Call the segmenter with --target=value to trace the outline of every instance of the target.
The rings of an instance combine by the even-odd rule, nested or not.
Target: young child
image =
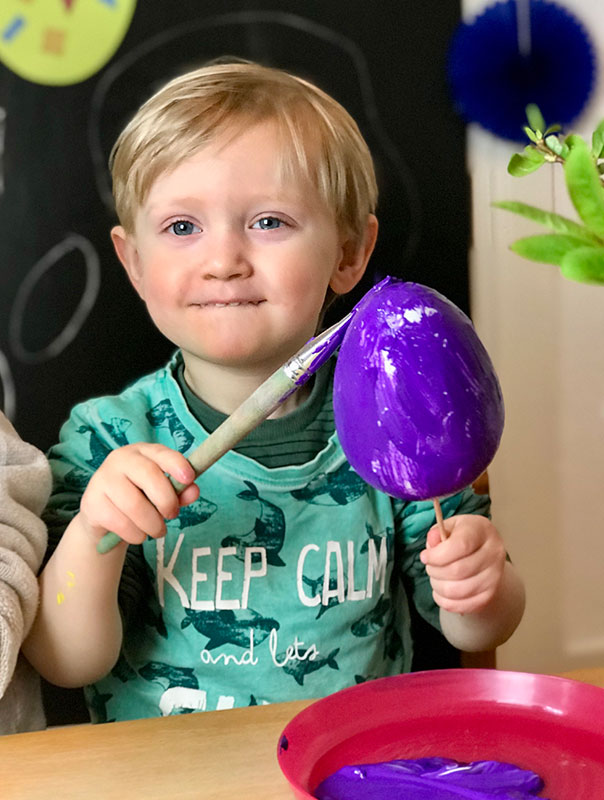
[[[42,562],[47,542],[46,528],[40,517],[50,492],[50,470],[44,455],[32,445],[23,442],[5,416],[0,411],[0,735],[42,729],[46,724],[42,705],[39,677],[20,654],[21,645],[31,626],[37,609],[38,595],[37,572]]]
[[[142,106],[116,142],[111,160],[119,225],[111,231],[115,250],[158,329],[179,348],[167,366],[116,395],[80,404],[74,410],[51,454],[55,485],[48,512],[50,536],[60,540],[41,577],[41,609],[25,652],[47,680],[65,686],[84,686],[93,721],[103,721],[258,704],[324,695],[359,681],[409,670],[414,646],[410,638],[409,602],[459,649],[488,649],[509,637],[523,615],[523,588],[487,515],[488,499],[467,490],[443,502],[451,538],[440,544],[431,503],[404,503],[368,487],[348,466],[334,430],[332,403],[333,364],[323,367],[310,387],[293,395],[267,421],[196,480],[185,456],[315,332],[326,303],[356,286],[364,272],[377,235],[375,177],[370,153],[354,121],[338,103],[308,82],[280,71],[248,63],[212,64],[172,81]],[[115,531],[124,542],[103,556],[95,548],[106,531]],[[166,475],[187,485],[179,498]]]

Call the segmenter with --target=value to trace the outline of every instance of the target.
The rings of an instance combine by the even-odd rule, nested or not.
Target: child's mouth
[[[231,301],[227,302],[215,301],[206,302],[195,304],[202,308],[224,308],[247,307],[255,307],[261,304],[264,300],[240,300],[236,301]]]

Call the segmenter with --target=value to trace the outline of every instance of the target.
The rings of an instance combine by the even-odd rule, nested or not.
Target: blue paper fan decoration
[[[526,123],[525,107],[534,102],[540,109],[546,122],[566,125],[576,118],[585,106],[595,81],[596,62],[593,46],[583,24],[567,10],[555,3],[544,0],[507,0],[490,5],[472,23],[462,23],[453,35],[448,56],[448,76],[456,108],[467,121],[476,122],[498,136],[514,141],[526,141],[523,128]]]

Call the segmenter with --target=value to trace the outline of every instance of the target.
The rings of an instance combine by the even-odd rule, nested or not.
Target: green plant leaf
[[[563,259],[569,252],[579,249],[585,249],[585,241],[579,238],[562,234],[543,234],[520,239],[514,242],[509,248],[522,257],[535,261],[552,264],[560,266]]]
[[[544,131],[546,128],[546,124],[542,114],[538,106],[533,103],[529,103],[524,110],[531,129],[535,131]]]
[[[524,155],[520,154],[514,154],[510,160],[508,167],[508,173],[516,177],[522,177],[535,171],[545,163],[545,157],[543,154],[531,147],[525,147]]]
[[[596,159],[600,158],[604,156],[604,118],[597,126],[592,135],[592,156]]]
[[[600,249],[587,247],[574,250],[569,252],[563,257],[560,265],[562,274],[568,279],[584,283],[604,285],[604,249]]]
[[[554,153],[562,158],[566,158],[570,152],[568,147],[565,143],[560,141],[557,136],[553,135],[548,135],[545,139],[546,144]]]
[[[548,126],[544,133],[544,137],[550,134],[556,133],[562,130],[562,128],[560,124],[557,123],[552,125]]]
[[[558,233],[578,238],[586,244],[604,246],[604,239],[601,239],[590,230],[574,221],[553,212],[548,212],[530,205],[515,201],[501,201],[492,203],[493,206],[513,212],[551,229]]]
[[[542,163],[544,156],[543,152],[532,145],[528,145],[524,148],[523,153],[524,157],[536,163]]]
[[[598,171],[587,145],[580,137],[568,137],[567,142],[571,148],[570,152],[564,163],[564,167],[567,189],[574,207],[585,225],[599,236],[604,238],[604,189],[600,180]]]
[[[576,146],[581,146],[586,144],[584,139],[580,136],[576,134],[570,134],[565,137],[565,142],[571,150]]]

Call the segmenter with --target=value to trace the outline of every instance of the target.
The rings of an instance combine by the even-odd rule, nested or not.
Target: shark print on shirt
[[[184,629],[191,625],[202,635],[208,637],[208,642],[204,648],[209,651],[228,643],[244,648],[249,647],[251,639],[256,647],[260,644],[269,636],[271,630],[279,630],[279,623],[274,619],[264,617],[252,609],[240,612],[228,610],[218,611],[204,611],[200,612],[185,608],[185,616],[181,623],[181,628]]]
[[[168,399],[164,398],[147,412],[146,417],[154,428],[166,428],[169,432],[172,442],[172,446],[180,452],[185,452],[190,449],[194,442],[194,437],[182,422],[175,411],[171,401]]]
[[[389,613],[391,606],[389,599],[382,596],[373,609],[354,622],[351,627],[351,631],[354,636],[361,637],[365,637],[377,632],[385,627],[385,616]]]
[[[284,513],[278,506],[260,496],[256,487],[252,482],[247,480],[243,482],[249,488],[238,493],[236,497],[247,502],[259,501],[260,507],[260,515],[256,518],[253,529],[240,536],[234,535],[226,537],[222,540],[222,546],[227,547],[233,546],[237,548],[237,558],[243,561],[245,557],[245,548],[253,546],[265,548],[267,564],[274,566],[286,566],[278,554],[283,545],[286,529]]]
[[[339,648],[334,648],[326,658],[310,658],[308,650],[301,652],[301,660],[290,662],[284,665],[283,669],[287,674],[291,675],[300,686],[304,686],[304,679],[309,675],[323,668],[328,667],[334,670],[339,670],[338,662],[335,659],[339,652]],[[281,653],[277,658],[283,658],[286,653]]]
[[[168,525],[176,528],[183,529],[201,524],[207,520],[216,512],[217,508],[216,504],[200,496],[197,500],[187,506],[182,507],[178,516],[175,520],[170,520]]]
[[[107,712],[107,704],[113,696],[111,693],[102,693],[94,686],[90,686],[85,689],[86,700],[91,716],[91,720],[96,723],[104,723],[116,721],[114,719],[108,719]]]
[[[332,473],[323,473],[319,474],[303,488],[291,492],[292,496],[298,500],[318,505],[345,505],[358,499],[367,492],[368,486],[352,468],[349,464],[345,463],[336,471]]]
[[[109,423],[103,421],[102,425],[105,430],[112,438],[118,446],[123,446],[129,444],[126,432],[132,424],[131,420],[124,418],[113,417]]]

